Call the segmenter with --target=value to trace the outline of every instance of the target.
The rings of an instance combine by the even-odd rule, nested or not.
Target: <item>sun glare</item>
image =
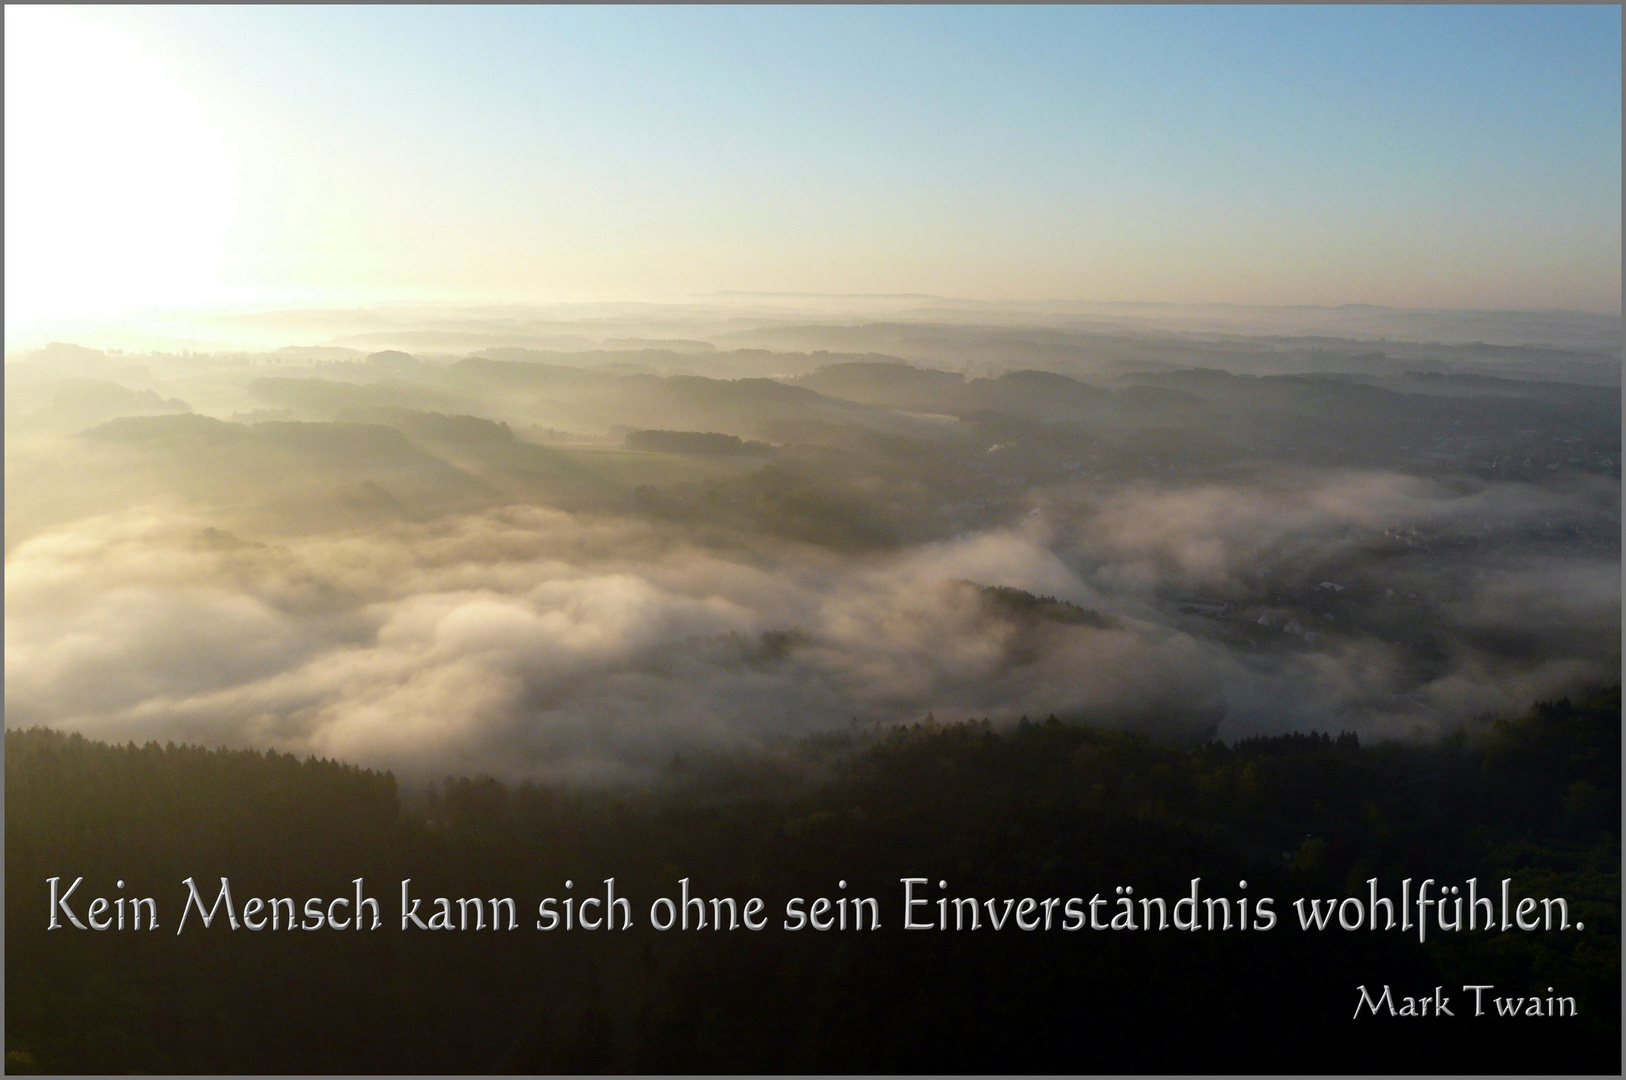
[[[134,307],[194,303],[217,296],[237,199],[233,163],[224,139],[201,105],[129,35],[85,15],[45,7],[5,8],[5,238],[7,336],[44,320],[107,314]]]

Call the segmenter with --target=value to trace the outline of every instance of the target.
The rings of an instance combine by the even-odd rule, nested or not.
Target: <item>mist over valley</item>
[[[200,337],[311,343],[163,351],[128,326],[8,354],[6,368],[6,603],[9,724],[61,727],[115,742],[153,739],[278,748],[433,777],[457,771],[588,783],[645,783],[706,754],[779,753],[806,740],[938,719],[1047,717],[1123,728],[1181,744],[1307,729],[1425,741],[1613,680],[1619,667],[1619,320],[1596,315],[1107,305],[1065,312],[930,299],[748,298],[685,304],[239,312],[195,317]]]

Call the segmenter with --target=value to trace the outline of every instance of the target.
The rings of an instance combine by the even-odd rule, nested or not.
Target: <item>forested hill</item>
[[[793,758],[677,764],[658,791],[594,793],[450,778],[427,799],[402,800],[390,775],[270,753],[106,744],[40,729],[6,732],[6,1044],[8,1072],[783,1072],[1619,1072],[1620,698],[1618,687],[1439,744],[1360,746],[1353,737],[1291,736],[1176,750],[1128,735],[1057,723],[918,725]],[[992,898],[1185,895],[1200,876],[1204,895],[1274,897],[1279,924],[1269,932],[994,930],[913,932],[902,929],[901,877],[927,878],[920,918],[937,918],[937,896]],[[1393,891],[1404,878],[1495,888],[1512,877],[1517,896],[1562,897],[1585,931],[1414,934],[1299,930],[1293,898],[1364,896],[1373,876]],[[236,897],[347,897],[361,876],[385,924],[377,932],[232,931],[221,921],[175,933],[189,876],[211,903],[224,875]],[[519,930],[400,931],[400,879],[411,877],[414,897],[515,897]],[[46,930],[51,877],[85,880],[71,904],[82,918],[90,897],[156,896],[160,931]],[[651,899],[677,895],[683,877],[698,897],[764,898],[766,930],[659,931],[648,924]],[[537,931],[539,898],[598,895],[610,875],[635,916],[631,931]],[[878,896],[881,930],[784,930],[789,898]],[[1494,984],[1500,993],[1569,995],[1581,1003],[1576,1018],[1474,1018],[1463,984]],[[1418,996],[1444,985],[1454,1017],[1350,1019],[1361,984]]]

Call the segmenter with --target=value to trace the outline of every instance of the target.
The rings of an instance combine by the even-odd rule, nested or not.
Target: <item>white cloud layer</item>
[[[849,723],[1056,714],[1186,734],[1353,728],[1374,735],[1432,731],[1484,712],[1508,712],[1608,674],[1619,647],[1619,562],[1574,557],[1469,566],[1440,578],[1437,612],[1450,626],[1443,659],[1421,672],[1398,645],[1372,636],[1327,634],[1316,649],[1241,649],[1159,614],[1159,589],[1234,588],[1262,558],[1354,550],[1397,522],[1427,520],[1444,529],[1549,518],[1562,509],[1541,493],[1510,487],[1455,493],[1396,476],[1348,475],[1179,491],[1131,488],[1075,508],[1058,503],[1021,527],[864,559],[758,541],[711,548],[660,525],[524,507],[266,546],[234,543],[201,520],[158,509],[82,521],[23,542],[6,563],[6,687],[9,724],[63,726],[103,739],[165,739],[278,748],[393,768],[410,777],[474,771],[590,781],[640,780],[684,749],[740,749]],[[1113,614],[1112,628],[1001,616],[965,580],[1052,595]]]

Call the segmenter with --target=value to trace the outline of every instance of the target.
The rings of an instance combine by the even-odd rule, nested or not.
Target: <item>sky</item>
[[[142,307],[239,303],[650,298],[723,292],[914,293],[993,300],[1222,302],[1620,311],[1621,32],[1619,7],[1010,8],[6,7],[6,336],[33,321]]]

